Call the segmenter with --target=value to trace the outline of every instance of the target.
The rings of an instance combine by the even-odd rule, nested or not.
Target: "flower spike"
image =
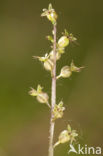
[[[45,69],[51,73],[51,106],[49,103],[49,98],[48,94],[43,91],[43,87],[40,85],[37,86],[37,89],[31,88],[31,90],[29,92],[30,95],[34,97],[36,97],[37,101],[44,104],[44,103],[49,107],[51,112],[50,121],[50,128],[49,145],[48,156],[54,156],[54,148],[60,144],[63,144],[69,142],[69,143],[72,148],[72,144],[75,140],[75,139],[78,135],[76,131],[77,130],[72,130],[71,126],[68,124],[66,129],[65,129],[59,134],[57,142],[54,145],[54,132],[55,124],[56,120],[62,118],[64,114],[65,109],[63,101],[60,101],[58,105],[56,102],[56,98],[57,100],[56,93],[56,86],[57,88],[56,80],[60,78],[69,78],[72,74],[74,72],[80,72],[83,67],[78,67],[74,64],[73,60],[70,65],[67,65],[62,67],[59,75],[58,76],[56,75],[57,67],[57,62],[65,52],[66,47],[72,42],[74,42],[77,40],[76,37],[74,37],[72,33],[70,33],[65,29],[60,38],[57,41],[57,20],[58,16],[55,10],[52,6],[52,4],[49,4],[48,8],[46,10],[44,7],[43,12],[41,15],[43,17],[45,16],[52,24],[53,28],[52,33],[52,35],[48,35],[46,38],[50,41],[52,45],[50,46],[51,50],[43,56],[42,57],[38,56],[33,56],[34,59],[38,59],[43,65]]]

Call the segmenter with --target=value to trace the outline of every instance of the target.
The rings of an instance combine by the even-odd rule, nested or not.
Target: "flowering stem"
[[[54,132],[55,122],[51,119],[53,119],[53,110],[56,103],[56,24],[52,25],[54,26],[53,29],[54,38],[53,47],[53,55],[54,59],[53,60],[54,64],[52,72],[52,79],[51,94],[51,110],[50,125],[50,130],[49,145],[49,152],[48,156],[54,156],[53,140],[54,136]]]

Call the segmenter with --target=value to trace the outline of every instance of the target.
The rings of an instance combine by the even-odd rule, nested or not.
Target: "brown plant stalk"
[[[53,120],[53,110],[56,103],[56,23],[53,27],[54,38],[53,47],[53,59],[54,57],[53,62],[54,64],[52,72],[52,79],[51,94],[51,110],[50,125],[50,129],[49,144],[49,152],[48,156],[53,156],[54,155],[54,151],[53,144],[54,134],[55,122]]]

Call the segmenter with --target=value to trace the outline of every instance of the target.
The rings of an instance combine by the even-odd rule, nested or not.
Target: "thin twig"
[[[54,149],[53,145],[54,133],[55,122],[51,119],[53,119],[53,110],[56,103],[56,24],[55,24],[53,29],[54,35],[53,49],[53,53],[54,59],[53,58],[54,64],[52,72],[52,79],[51,94],[51,110],[50,125],[50,130],[49,145],[49,152],[48,156],[54,156]]]

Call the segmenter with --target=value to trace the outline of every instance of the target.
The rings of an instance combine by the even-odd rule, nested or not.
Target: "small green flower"
[[[57,17],[58,17],[55,11],[52,7],[52,3],[51,5],[50,3],[48,9],[43,9],[43,14],[42,12],[41,16],[46,16],[48,19],[49,20],[53,23],[51,24],[56,24]]]
[[[44,57],[34,56],[32,57],[35,58],[39,59],[39,61],[43,62],[44,68],[49,71],[52,71],[53,67],[54,63],[53,65],[53,60],[49,59],[50,56],[51,55],[46,53]]]
[[[70,42],[73,42],[77,40],[73,35],[72,33],[69,34],[66,29],[63,34],[62,32],[63,36],[58,40],[58,47],[64,48],[68,46]]]
[[[82,68],[85,68],[83,67],[76,67],[73,62],[74,61],[72,61],[70,66],[65,66],[62,68],[60,73],[57,77],[57,79],[61,78],[61,77],[65,78],[69,78],[72,74],[72,72],[80,72]]]
[[[56,103],[54,108],[53,111],[53,121],[55,121],[55,120],[63,117],[63,113],[65,109],[65,107],[63,107],[63,102],[61,100],[60,103],[57,105]]]
[[[37,87],[37,90],[36,90],[32,88],[31,89],[29,92],[30,95],[32,96],[36,96],[36,97],[38,101],[38,102],[42,103],[46,103],[50,108],[49,101],[48,103],[49,98],[48,94],[42,91],[43,87],[42,88],[39,84]]]
[[[59,136],[58,139],[58,141],[54,144],[54,148],[60,144],[63,144],[67,142],[73,143],[71,142],[75,141],[75,137],[79,136],[78,135],[76,132],[76,130],[72,130],[70,125],[68,125],[67,128],[67,130],[62,131]]]

